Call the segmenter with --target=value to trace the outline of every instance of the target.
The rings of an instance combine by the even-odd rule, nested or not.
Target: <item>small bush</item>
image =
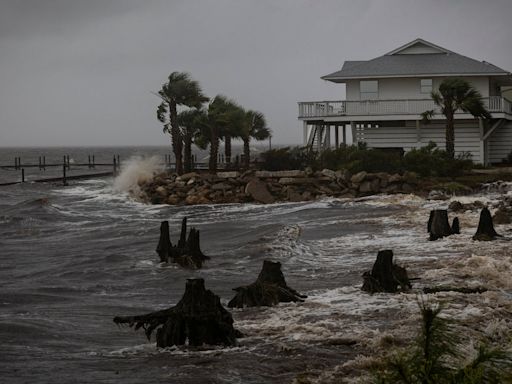
[[[424,177],[435,176],[460,176],[466,171],[471,169],[473,164],[468,154],[463,155],[453,159],[449,157],[445,151],[438,148],[435,143],[431,142],[427,146],[417,149],[413,149],[406,153],[403,160],[405,169],[409,171],[415,172]]]
[[[472,168],[473,164],[468,154],[461,155],[455,159],[451,159],[444,150],[437,148],[435,143],[430,142],[427,146],[417,149],[413,149],[403,156],[401,151],[393,149],[367,149],[364,143],[348,146],[343,146],[337,149],[328,149],[318,154],[307,149],[297,147],[293,148],[289,147],[271,150],[262,154],[263,168],[270,171],[311,168],[315,170],[326,168],[334,170],[346,169],[353,174],[362,171],[373,173],[380,172],[394,173],[413,172],[423,177],[450,177],[459,176]]]
[[[274,149],[264,152],[261,156],[263,161],[262,168],[269,171],[302,169],[315,163],[316,153],[307,151],[307,149],[298,147],[291,148],[289,147],[284,148]]]

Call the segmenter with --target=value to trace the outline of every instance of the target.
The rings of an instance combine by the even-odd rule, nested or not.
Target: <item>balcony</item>
[[[394,115],[413,115],[417,116],[427,110],[434,110],[440,115],[440,110],[431,99],[406,99],[402,100],[377,100],[355,101],[332,101],[310,102],[299,102],[299,118],[303,119],[352,116],[371,116]],[[494,96],[483,99],[488,110],[492,113],[502,113],[512,115],[512,104],[507,100],[499,96]],[[457,112],[461,114],[465,114],[461,111]]]

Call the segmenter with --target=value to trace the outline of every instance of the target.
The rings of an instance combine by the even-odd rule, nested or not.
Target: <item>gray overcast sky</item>
[[[302,137],[297,117],[297,101],[344,99],[343,86],[325,82],[319,77],[340,68],[344,60],[371,59],[419,37],[473,58],[487,61],[512,72],[512,0],[506,0],[315,0],[160,0],[0,0],[0,146],[93,145],[156,145],[169,143],[154,113],[159,100],[153,95],[172,71],[187,71],[199,81],[208,97],[223,93],[248,108],[259,110],[266,115],[276,143],[300,143]]]

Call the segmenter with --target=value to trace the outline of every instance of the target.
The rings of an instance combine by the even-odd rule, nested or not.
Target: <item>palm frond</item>
[[[428,124],[432,121],[431,120],[435,114],[435,111],[433,110],[427,110],[420,114],[422,123],[424,124]]]

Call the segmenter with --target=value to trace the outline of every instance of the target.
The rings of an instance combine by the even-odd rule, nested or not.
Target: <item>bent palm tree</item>
[[[226,163],[230,165],[232,156],[231,143],[232,138],[239,138],[243,135],[243,131],[245,123],[245,110],[238,105],[234,104],[230,106],[228,119],[228,123],[224,129],[224,144]]]
[[[164,132],[170,133],[172,142],[173,149],[176,159],[176,170],[179,175],[183,173],[182,153],[183,147],[183,140],[178,121],[177,106],[183,106],[200,108],[203,103],[208,101],[208,98],[203,94],[198,82],[191,79],[189,74],[184,72],[172,72],[168,78],[168,82],[164,83],[157,94],[162,99],[162,103],[157,108],[157,119],[164,124]]]
[[[238,127],[243,121],[243,110],[233,101],[219,95],[215,97],[208,110],[210,151],[210,159],[209,168],[211,172],[216,172],[217,168],[217,159],[220,139],[224,136],[230,127]],[[236,130],[232,128],[234,132]]]
[[[199,135],[200,131],[200,119],[204,111],[197,109],[188,109],[190,110],[183,111],[178,114],[178,123],[181,129],[181,133],[183,138],[184,149],[183,153],[184,163],[184,172],[190,172],[192,169],[192,145],[195,138]]]
[[[465,80],[458,78],[447,78],[439,85],[439,91],[432,91],[431,96],[435,104],[441,108],[441,113],[445,115],[446,119],[446,151],[450,159],[454,157],[455,142],[454,121],[454,115],[459,109],[465,112],[469,113],[478,118],[490,119],[491,115],[486,109],[482,99],[482,95]],[[434,110],[429,110],[422,113],[422,118],[425,123],[429,122],[435,112]]]
[[[250,110],[246,112],[244,129],[243,129],[241,137],[243,141],[244,165],[245,169],[249,167],[250,157],[250,142],[252,138],[259,141],[267,139],[270,135],[270,129],[266,127],[266,121],[264,115],[260,112]]]

